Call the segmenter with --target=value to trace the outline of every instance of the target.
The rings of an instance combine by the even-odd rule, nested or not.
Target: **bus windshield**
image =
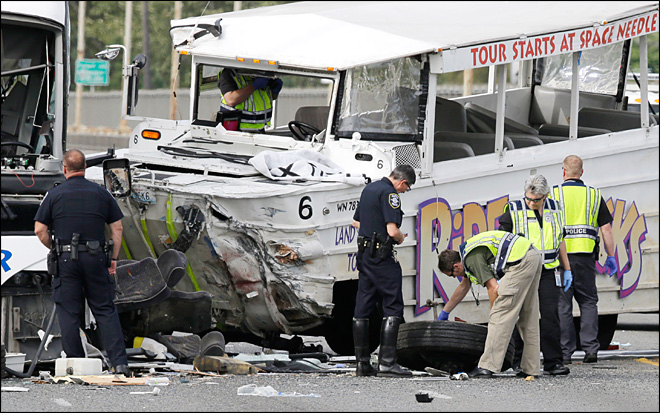
[[[337,132],[337,136],[350,138],[354,132],[359,132],[363,138],[375,140],[415,140],[419,133],[419,125],[423,123],[423,118],[419,117],[419,104],[422,93],[422,63],[415,58],[403,58],[398,60],[358,67],[348,70],[345,77]]]

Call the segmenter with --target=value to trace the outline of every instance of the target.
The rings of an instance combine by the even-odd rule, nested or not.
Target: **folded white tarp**
[[[360,185],[365,183],[364,176],[351,176],[345,173],[344,169],[319,152],[303,149],[304,150],[284,151],[280,152],[272,151],[264,151],[253,157],[248,161],[258,172],[271,179],[276,180],[297,181],[295,180],[316,181],[343,182],[355,185]]]

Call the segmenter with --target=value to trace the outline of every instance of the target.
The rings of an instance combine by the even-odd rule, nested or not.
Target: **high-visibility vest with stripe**
[[[242,111],[239,127],[240,131],[252,132],[262,129],[267,125],[269,126],[272,115],[272,92],[269,86],[263,89],[255,89],[253,93],[243,102],[233,106],[228,105],[223,94],[221,102],[221,111],[227,111],[238,110]],[[248,77],[232,73],[232,77],[240,90],[252,84],[252,80]],[[217,75],[220,77],[222,72]]]
[[[569,180],[560,185],[554,186],[552,192],[552,196],[559,204],[564,216],[564,226],[566,234],[564,239],[566,247],[568,253],[589,253],[593,252],[598,234],[598,227],[597,220],[601,198],[600,190],[586,185],[583,183]]]
[[[563,238],[563,214],[558,205],[553,199],[545,199],[542,211],[543,227],[539,224],[534,210],[529,208],[526,203],[521,200],[509,202],[505,207],[504,211],[509,211],[512,219],[513,225],[512,232],[520,235],[531,241],[533,245],[543,253],[543,261],[545,269],[550,269],[558,267],[560,263],[558,258],[560,244]]]
[[[459,253],[466,275],[472,283],[478,284],[478,280],[470,270],[465,265],[464,259],[475,247],[486,246],[493,254],[496,260],[491,266],[494,275],[498,279],[504,276],[504,267],[509,263],[513,263],[521,260],[532,245],[530,241],[523,237],[504,231],[495,230],[491,231],[485,231],[470,238],[459,247]]]

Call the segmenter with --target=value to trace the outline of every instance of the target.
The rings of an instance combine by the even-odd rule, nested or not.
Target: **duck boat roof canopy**
[[[170,34],[179,53],[234,59],[238,58],[257,59],[282,66],[328,70],[339,70],[422,54],[430,53],[431,73],[442,73],[497,64],[502,64],[590,49],[644,35],[658,31],[658,3],[645,1],[573,2],[302,2],[171,21]],[[357,43],[361,47],[346,47]]]

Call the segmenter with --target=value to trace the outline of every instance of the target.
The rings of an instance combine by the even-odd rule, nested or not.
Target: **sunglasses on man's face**
[[[532,198],[525,196],[525,199],[530,202],[539,202],[541,201],[546,197],[544,196],[540,198]]]

